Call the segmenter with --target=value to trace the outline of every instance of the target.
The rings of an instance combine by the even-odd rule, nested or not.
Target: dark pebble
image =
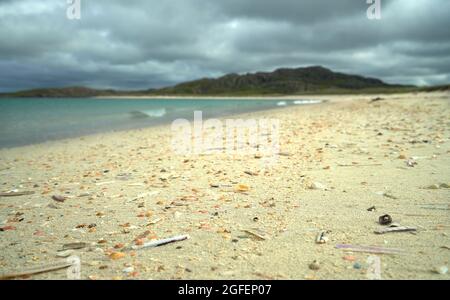
[[[52,199],[58,202],[64,202],[66,199],[66,197],[58,195],[54,195],[53,194]]]
[[[379,224],[384,225],[388,225],[392,223],[392,217],[390,215],[386,214],[387,215],[380,216],[379,219]]]

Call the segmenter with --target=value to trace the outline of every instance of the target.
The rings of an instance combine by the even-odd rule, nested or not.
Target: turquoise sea
[[[192,119],[194,111],[199,110],[203,112],[203,119],[253,111],[263,110],[293,105],[312,104],[318,102],[313,100],[250,100],[184,99],[112,99],[72,98],[1,98],[0,103],[0,148],[11,147],[37,143],[52,140],[81,136],[95,133],[147,127],[171,122],[179,118]]]

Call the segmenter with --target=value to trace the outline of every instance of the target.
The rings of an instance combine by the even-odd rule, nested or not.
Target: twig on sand
[[[87,243],[81,242],[75,242],[77,243],[72,243],[64,244],[62,248],[62,251],[67,250],[83,249],[83,248],[87,247]]]
[[[267,238],[264,233],[261,232],[261,233],[256,232],[256,230],[253,230],[246,229],[242,230],[242,231],[255,238],[262,241],[262,240],[266,240]]]
[[[147,226],[154,225],[160,222],[161,221],[163,220],[161,218],[157,218],[157,219],[150,221],[147,225]]]
[[[417,229],[413,227],[403,226],[397,226],[399,227],[395,227],[381,228],[380,229],[373,231],[377,234],[382,234],[392,232],[410,232],[417,231]]]
[[[71,262],[66,261],[63,261],[50,264],[35,267],[16,272],[10,273],[4,273],[0,274],[0,280],[10,279],[20,277],[43,273],[54,271],[70,267],[73,265]]]
[[[421,204],[423,205],[419,207],[423,209],[440,210],[450,210],[450,204],[446,203],[432,203],[428,204]]]
[[[0,193],[0,197],[11,197],[18,196],[31,195],[35,193],[34,191],[28,191],[18,192],[10,191],[12,192],[8,192]]]
[[[338,249],[342,249],[346,251],[361,252],[371,253],[382,254],[400,254],[405,251],[403,249],[393,248],[388,248],[372,246],[363,246],[357,245],[343,244],[339,244],[335,246]]]
[[[171,243],[185,240],[189,239],[189,235],[178,235],[180,236],[175,236],[170,238],[152,241],[145,243],[142,245],[135,245],[131,246],[131,249],[134,250],[138,250],[146,248],[157,247]]]
[[[378,166],[382,166],[381,162],[376,164],[338,164],[339,167],[361,167]]]
[[[160,193],[159,191],[152,191],[150,192],[142,193],[138,195],[132,199],[126,201],[126,203],[127,203],[139,200],[140,199],[146,198],[147,197],[154,196]]]
[[[422,217],[434,217],[437,215],[423,214],[416,214],[406,213],[396,212],[392,212],[392,214],[404,215],[405,216]]]
[[[97,186],[99,186],[112,184],[116,182],[117,181],[108,181],[104,182],[98,182],[94,184]]]

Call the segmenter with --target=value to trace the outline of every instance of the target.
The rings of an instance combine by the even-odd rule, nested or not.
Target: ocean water
[[[1,98],[0,103],[0,148],[19,146],[66,138],[75,137],[96,133],[141,128],[169,123],[179,118],[192,119],[195,110],[203,111],[203,119],[218,117],[245,112],[263,110],[292,105],[301,105],[318,103],[313,100],[253,100],[181,99],[112,99],[72,98]]]

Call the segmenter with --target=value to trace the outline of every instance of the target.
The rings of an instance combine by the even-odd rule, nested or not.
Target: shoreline
[[[336,103],[350,101],[369,101],[377,97],[395,99],[402,99],[407,98],[413,95],[422,95],[426,96],[431,94],[433,97],[444,96],[448,95],[448,92],[434,92],[432,93],[423,93],[419,94],[415,93],[407,93],[391,95],[387,94],[371,95],[322,95],[307,99],[302,99],[295,95],[291,95],[280,97],[265,96],[245,97],[200,97],[196,98],[190,97],[174,97],[170,96],[146,97],[134,96],[100,97],[82,98],[85,99],[108,99],[112,100],[116,99],[121,100],[131,99],[134,100],[138,99],[147,100],[157,100],[166,99],[170,100],[185,99],[192,99],[208,101],[209,100],[246,100],[281,100],[279,101],[287,100],[291,101],[298,100],[305,100],[322,101],[319,103],[303,104],[298,106],[304,107],[311,105],[322,105],[328,103]],[[162,126],[168,126],[170,121],[142,127],[138,127],[131,129],[116,129],[93,133],[83,134],[60,138],[34,143],[29,143],[21,145],[0,147],[0,150],[11,149],[36,145],[52,143],[60,141],[66,141],[72,139],[77,139],[93,135],[112,134],[119,132],[125,132],[131,130],[137,130]],[[284,107],[282,106],[273,108],[267,110],[276,110],[281,109]],[[242,112],[237,115],[249,113],[250,112]],[[232,116],[236,114],[225,115],[228,116]],[[254,112],[258,112],[260,110],[255,110]]]
[[[352,101],[369,101],[377,97],[392,99],[404,99],[412,96],[417,97],[421,96],[446,97],[450,94],[449,92],[434,92],[432,93],[407,93],[391,95],[387,94],[371,95],[322,95],[312,99],[300,99],[296,96],[292,95],[281,97],[266,97],[262,96],[254,97],[201,97],[195,99],[201,100],[237,100],[291,100],[317,100],[322,102],[320,103],[297,105],[300,107],[305,107],[313,105],[324,105],[328,103],[340,103]],[[0,151],[18,148],[28,147],[51,144],[61,142],[67,142],[71,140],[77,140],[91,136],[99,136],[107,134],[109,135],[122,132],[143,130],[152,128],[165,127],[170,126],[170,120],[165,123],[162,123],[130,129],[124,129],[112,130],[95,133],[78,135],[71,137],[62,138],[35,143],[26,144],[17,146],[12,146],[0,147]],[[191,97],[174,97],[170,96],[158,98],[138,97],[119,96],[114,98],[106,97],[93,97],[90,99],[141,99],[145,100],[172,99],[194,99]],[[236,114],[232,114],[219,117],[218,119],[223,119],[226,117],[238,116],[261,112],[262,111],[275,111],[286,108],[282,106],[263,110],[258,110],[251,112],[244,112]]]
[[[169,120],[160,123],[152,124],[147,125],[149,126],[138,127],[130,129],[122,129],[110,130],[94,133],[77,135],[70,137],[61,138],[39,142],[37,143],[32,143],[16,146],[10,146],[0,147],[0,151],[4,149],[11,149],[39,145],[43,144],[56,143],[59,141],[66,142],[70,140],[75,139],[85,138],[91,136],[96,136],[108,134],[112,134],[120,132],[134,131],[162,127],[170,127],[170,125],[173,120]],[[231,117],[251,114],[266,111],[275,111],[280,109],[287,108],[284,106],[279,106],[266,109],[257,109],[253,111],[245,111],[238,113],[232,113],[213,118],[215,119],[223,119]],[[297,105],[298,106],[304,107],[312,105],[321,105],[326,104],[329,100],[320,100],[319,99],[320,103],[309,103]],[[276,100],[274,99],[268,99],[271,100]],[[229,98],[225,100],[230,100]],[[234,100],[239,100],[238,98]]]
[[[226,100],[317,100],[325,100],[332,99],[329,101],[338,101],[348,99],[371,99],[379,97],[386,97],[391,99],[396,98],[402,98],[409,97],[412,95],[434,96],[441,95],[447,96],[450,92],[450,91],[433,91],[429,92],[425,91],[405,91],[407,92],[389,93],[372,93],[350,94],[316,94],[294,95],[281,95],[277,96],[269,95],[239,96],[203,96],[205,95],[181,96],[155,95],[143,96],[131,95],[109,96],[102,96],[88,97],[94,99],[193,99],[206,100],[210,99],[217,100],[223,99]]]
[[[253,96],[170,96],[164,95],[146,96],[126,95],[124,96],[102,96],[90,97],[96,99],[106,99],[104,98],[111,99],[193,99],[206,100],[210,99],[217,100],[276,100],[280,99],[289,100],[305,100],[305,98],[309,98],[324,97],[324,95],[317,96],[313,95],[309,97],[303,96],[290,95],[276,96],[257,96],[259,95]],[[330,96],[336,96],[335,94]]]
[[[371,97],[376,97],[380,95],[384,95],[388,96],[391,94],[343,94],[339,95],[333,94],[323,94],[318,95],[291,95],[269,96],[258,95],[252,96],[169,96],[165,95],[145,96],[138,96],[134,95],[124,96],[102,96],[90,97],[96,99],[159,99],[187,99],[210,100],[326,100],[330,98],[334,99],[347,98],[364,97],[362,98]],[[402,93],[405,95],[411,93]],[[395,95],[401,95],[400,93]]]

